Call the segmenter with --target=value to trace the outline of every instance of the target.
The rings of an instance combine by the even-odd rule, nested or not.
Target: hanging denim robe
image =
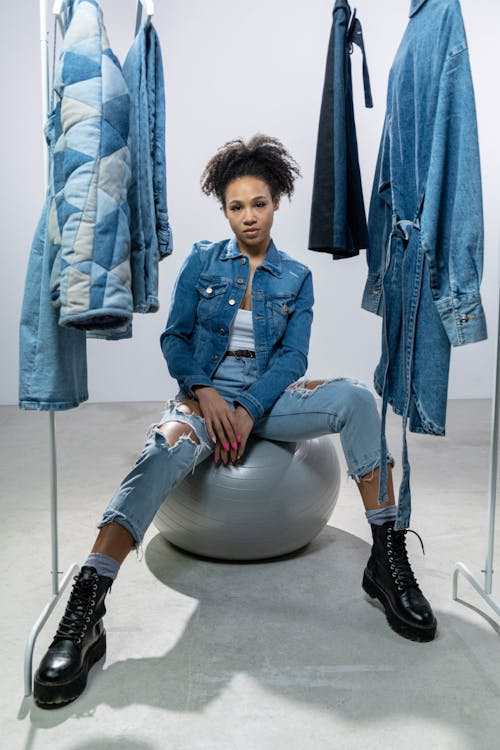
[[[334,260],[359,255],[359,248],[366,248],[368,243],[366,220],[359,165],[352,92],[351,56],[354,44],[359,46],[363,54],[363,76],[366,108],[372,108],[372,101],[369,77],[360,22],[356,17],[356,11],[352,14],[347,0],[336,0],[329,42],[318,132],[308,246],[310,250],[331,253]]]
[[[445,434],[450,348],[486,339],[486,323],[479,290],[483,266],[483,209],[478,138],[474,94],[465,32],[459,0],[411,0],[410,20],[389,73],[387,108],[376,168],[369,213],[368,274],[361,307],[383,317],[381,357],[374,374],[374,387],[382,399],[380,504],[386,499],[387,479],[385,430],[387,403],[403,418],[403,476],[399,491],[397,529],[408,528],[411,512],[410,475],[406,437],[407,421],[411,432],[441,436]]]

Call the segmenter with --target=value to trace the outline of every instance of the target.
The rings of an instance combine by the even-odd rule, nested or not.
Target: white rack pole
[[[40,0],[40,6],[39,10],[40,20],[40,33],[41,71],[42,103],[42,129],[43,145],[44,167],[44,190],[46,190],[49,176],[48,155],[44,133],[48,113],[49,95],[48,87],[49,71],[48,36],[47,21],[46,16],[47,14],[46,1]]]
[[[54,410],[49,410],[50,479],[51,493],[51,548],[52,568],[51,572],[53,596],[47,604],[30,632],[25,648],[24,665],[24,697],[30,696],[32,691],[32,670],[33,652],[37,636],[48,618],[71,579],[71,576],[79,571],[79,567],[75,562],[70,566],[60,586],[58,576],[62,571],[58,571],[58,536],[57,513],[57,470]],[[41,56],[42,119],[43,148],[44,162],[44,190],[47,190],[49,175],[49,156],[44,131],[47,120],[49,100],[49,62],[47,16],[47,0],[40,0],[40,32]]]
[[[457,600],[458,574],[462,573],[480,595],[500,617],[500,604],[491,596],[492,588],[494,544],[495,532],[496,490],[498,471],[498,442],[500,402],[500,298],[498,308],[497,350],[496,359],[492,418],[491,441],[488,524],[488,537],[485,568],[481,570],[485,575],[484,588],[462,562],[456,562],[453,578],[453,585],[452,596],[453,600]]]

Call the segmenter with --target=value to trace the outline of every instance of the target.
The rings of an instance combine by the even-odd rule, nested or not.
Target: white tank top
[[[239,308],[234,319],[230,327],[230,335],[228,345],[228,350],[245,349],[255,350],[255,345],[253,328],[252,311]]]

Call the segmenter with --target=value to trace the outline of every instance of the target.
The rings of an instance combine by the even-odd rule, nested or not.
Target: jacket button
[[[220,328],[219,330],[220,334],[224,334],[225,333],[225,329],[224,328]]]
[[[206,292],[209,293],[211,293],[213,291],[212,286],[211,288],[210,286],[206,288]]]
[[[234,299],[230,299],[229,302],[230,305],[234,305],[235,304],[235,300]]]
[[[244,279],[240,277],[238,277],[237,282],[238,284],[242,284],[244,283]]]
[[[218,355],[217,354],[213,354],[211,358],[212,360],[216,360],[218,357]]]
[[[240,260],[242,264],[245,264],[246,262],[246,257],[242,257]]]

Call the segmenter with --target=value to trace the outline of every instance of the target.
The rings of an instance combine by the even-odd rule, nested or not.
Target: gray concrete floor
[[[55,711],[43,711],[23,695],[23,653],[28,632],[51,596],[50,565],[48,414],[0,407],[2,478],[2,611],[1,750],[54,748],[68,750],[258,750],[367,749],[497,750],[500,746],[500,651],[498,618],[461,576],[458,603],[450,598],[454,562],[463,560],[481,580],[486,546],[487,504],[491,405],[489,401],[449,401],[447,437],[439,438],[409,434],[413,498],[412,528],[423,537],[425,557],[415,534],[407,534],[407,545],[415,573],[438,618],[438,635],[430,644],[413,643],[397,635],[388,626],[381,608],[367,597],[359,586],[372,539],[356,486],[348,477],[338,435],[333,437],[343,469],[342,492],[329,524],[304,552],[290,559],[246,565],[201,560],[170,547],[151,525],[144,539],[144,559],[129,555],[107,600],[108,655],[91,670],[86,691],[76,702]],[[88,404],[56,415],[59,476],[59,530],[60,570],[65,571],[72,562],[83,563],[96,535],[95,525],[115,488],[142,448],[147,426],[159,417],[163,404],[149,403]],[[38,639],[34,657],[35,670],[64,610],[68,588]],[[400,419],[391,413],[388,422],[389,446],[396,459],[395,479],[399,484],[401,447]],[[493,592],[500,599],[498,579]]]

